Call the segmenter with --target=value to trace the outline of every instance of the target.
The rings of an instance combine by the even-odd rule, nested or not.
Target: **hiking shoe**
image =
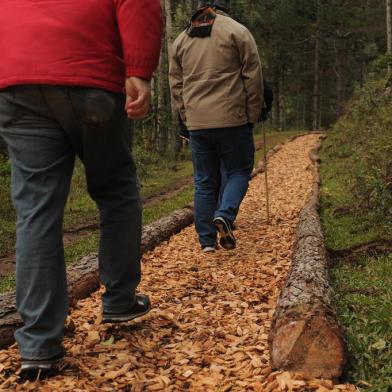
[[[151,309],[151,305],[149,297],[146,295],[140,294],[136,294],[134,303],[132,307],[127,312],[119,313],[113,313],[103,312],[103,316],[102,323],[120,323],[130,321],[142,316],[148,313]]]
[[[46,359],[26,359],[22,358],[21,365],[20,375],[19,376],[22,381],[34,381],[38,379],[41,380],[55,376],[59,373],[59,365],[63,360],[65,355],[65,351],[63,349],[60,353],[53,357]]]
[[[228,219],[221,217],[216,217],[213,222],[219,234],[220,240],[220,245],[227,250],[231,250],[235,248],[236,246],[236,241],[233,232],[232,233],[231,223]]]
[[[216,248],[211,246],[206,246],[208,247],[205,247],[201,250],[205,253],[214,253],[216,250]]]

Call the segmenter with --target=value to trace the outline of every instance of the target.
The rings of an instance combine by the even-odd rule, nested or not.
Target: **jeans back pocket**
[[[14,91],[12,87],[0,90],[0,132],[2,128],[8,128],[21,116],[20,109],[14,102]]]
[[[104,90],[92,88],[85,88],[73,87],[69,89],[69,95],[72,108],[76,119],[87,125],[101,126],[109,121],[115,113],[116,109],[116,94]]]

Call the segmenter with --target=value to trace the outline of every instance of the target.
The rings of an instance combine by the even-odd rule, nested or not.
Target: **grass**
[[[339,260],[331,272],[331,280],[334,292],[334,301],[346,334],[350,356],[346,375],[348,382],[357,383],[363,380],[373,386],[363,389],[374,392],[387,392],[392,383],[392,255],[388,256],[376,258],[368,257],[359,258],[354,264]],[[338,215],[332,213],[343,205],[339,201],[348,199],[346,193],[341,191],[339,186],[334,186],[333,181],[329,181],[327,177],[322,176],[323,185],[323,191],[321,215],[327,247],[332,250],[346,249],[356,245],[367,243],[383,237],[385,233],[375,221],[371,213],[358,214],[349,210],[344,210]],[[329,193],[326,197],[326,187]],[[329,163],[325,162],[323,166]]]
[[[79,260],[83,257],[87,255],[92,253],[97,252],[99,240],[99,231],[93,231],[78,238],[70,244],[64,245],[65,258],[67,265],[71,264]]]
[[[141,186],[141,196],[145,198],[169,189],[179,181],[192,176],[193,170],[189,154],[185,153],[185,160],[174,163],[162,158],[157,154],[148,154],[136,148],[135,159],[138,166]],[[97,219],[97,210],[94,203],[87,194],[83,168],[81,163],[77,162],[74,174],[70,193],[66,208],[64,220],[66,229],[72,228]],[[13,252],[15,237],[15,216],[12,207],[9,194],[10,180],[10,170],[8,161],[3,159],[0,170],[0,255]],[[172,212],[183,207],[193,201],[193,186],[186,188],[168,200],[164,200],[144,209],[143,214],[143,224],[146,225],[168,215]],[[86,255],[97,251],[99,238],[98,231],[93,231],[82,236],[69,244],[65,245],[65,256],[67,264],[70,264]],[[267,150],[283,142],[290,137],[299,133],[298,131],[291,132],[267,133]],[[0,293],[11,291],[15,288],[14,278],[12,274],[0,280]],[[262,151],[257,151],[256,156],[256,162],[262,158]],[[255,138],[257,142],[262,140],[262,134],[256,133]]]
[[[16,286],[15,278],[15,274],[11,273],[1,278],[0,281],[0,293],[5,293],[10,292],[15,290],[15,284]]]
[[[321,215],[321,219],[323,223],[328,248],[332,250],[340,250],[353,247],[357,245],[379,240],[386,237],[387,233],[384,227],[378,223],[378,217],[372,210],[357,208],[358,201],[352,191],[355,186],[355,182],[351,165],[347,165],[347,158],[340,158],[342,155],[339,146],[339,139],[333,134],[328,138],[323,147],[321,158],[323,163],[320,172],[323,184],[321,191],[321,198],[322,204]]]
[[[392,391],[392,260],[392,255],[384,257],[375,258],[363,257],[358,259],[356,265],[348,265],[342,262],[332,271],[332,279],[334,283],[334,300],[339,310],[340,319],[345,327],[349,352],[349,364],[346,374],[348,381],[361,385],[361,380],[371,385],[366,390],[370,392],[385,392]]]
[[[143,224],[146,225],[155,221],[163,217],[168,215],[172,212],[178,209],[182,208],[193,201],[193,186],[186,188],[175,196],[169,199],[153,205],[154,206],[144,208],[143,213]]]
[[[392,113],[390,109],[392,99],[385,94],[385,79],[369,83],[356,97],[347,113],[337,124],[323,146],[321,154],[322,163],[320,172],[322,181],[321,198],[321,217],[327,248],[333,251],[351,248],[355,246],[392,238],[392,232],[390,215],[392,211],[392,199],[389,194],[391,181],[389,171],[390,155],[392,147]],[[334,303],[346,334],[349,352],[349,361],[345,376],[348,381],[358,385],[362,391],[377,392],[392,392],[392,253],[381,257],[366,255],[359,256],[355,261],[335,260],[336,264],[331,273],[331,281],[334,293]]]

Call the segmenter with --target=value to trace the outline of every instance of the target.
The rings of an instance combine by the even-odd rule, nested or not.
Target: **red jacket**
[[[0,0],[0,89],[13,85],[24,84],[41,84],[74,85],[100,88],[115,92],[122,92],[126,76],[137,76],[149,80],[158,64],[163,24],[163,20],[160,0]]]

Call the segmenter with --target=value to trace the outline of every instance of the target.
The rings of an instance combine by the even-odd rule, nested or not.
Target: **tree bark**
[[[331,305],[331,292],[328,275],[328,262],[318,213],[319,185],[320,181],[317,170],[314,186],[314,193],[301,213],[297,233],[297,237],[291,269],[277,305],[271,328],[270,339],[271,362],[274,369],[301,372],[311,377],[330,379],[339,378],[342,374],[346,359],[346,345],[337,318],[336,314]],[[317,162],[319,158],[312,153],[313,161]]]
[[[5,143],[2,139],[1,137],[0,140],[0,156],[2,155],[6,155],[7,153],[7,147]]]
[[[274,109],[272,114],[273,116],[273,127],[278,130],[281,128],[281,112],[280,91],[280,73],[278,69],[278,67],[275,68],[274,77]]]
[[[345,70],[346,54],[347,40],[351,33],[350,31],[344,31],[344,25],[336,29],[335,52],[335,62],[336,84],[336,118],[340,117],[343,111],[344,102],[345,98]]]
[[[317,18],[315,36],[314,61],[314,80],[313,103],[313,130],[319,130],[319,125],[320,95],[320,53],[321,49],[320,26],[320,14],[319,10],[320,4],[317,0]]]
[[[170,92],[170,106],[171,110],[170,123],[171,148],[176,158],[181,150],[182,144],[180,139],[178,135],[177,108],[174,100]],[[173,40],[172,4],[172,0],[165,0],[166,31],[167,41],[167,54],[169,61],[171,58]],[[166,88],[169,89],[169,84]]]
[[[392,0],[387,0],[386,8],[387,18],[387,53],[390,55],[392,55]]]
[[[280,108],[281,125],[281,129],[282,131],[286,131],[287,127],[286,105],[286,96],[285,91],[286,85],[285,87],[284,70],[281,75],[280,86],[280,99],[279,97],[281,107]]]
[[[342,113],[343,97],[343,60],[342,56],[343,56],[341,48],[341,40],[339,36],[336,41],[336,56],[335,60],[336,74],[336,118],[340,117]]]
[[[158,72],[158,99],[157,122],[158,127],[157,132],[158,132],[157,139],[157,149],[160,153],[164,153],[166,151],[168,142],[168,127],[167,120],[165,114],[167,111],[166,109],[167,105],[166,92],[168,84],[167,77],[168,69],[167,65],[168,61],[167,54],[166,37],[167,39],[166,24],[166,16],[165,18],[165,31],[163,36],[163,40],[162,44]],[[161,4],[165,16],[166,14],[166,7],[165,0],[161,0]]]

